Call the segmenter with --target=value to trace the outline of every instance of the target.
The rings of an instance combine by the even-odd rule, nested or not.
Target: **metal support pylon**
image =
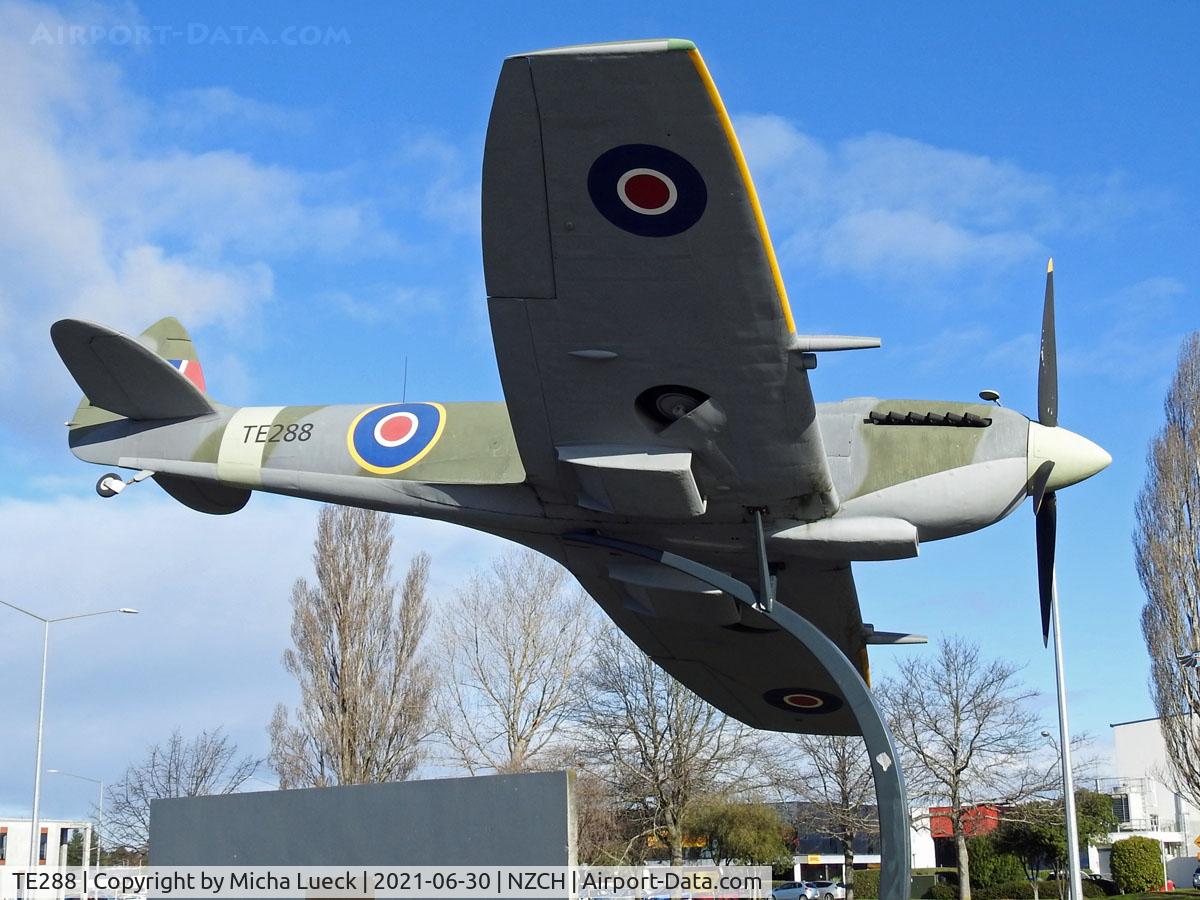
[[[567,542],[604,547],[648,559],[690,576],[721,591],[756,610],[793,636],[825,666],[850,708],[861,731],[870,760],[878,807],[881,843],[880,900],[909,900],[911,889],[910,820],[904,778],[893,740],[881,710],[857,669],[835,643],[808,620],[772,596],[771,578],[765,578],[762,596],[747,584],[721,571],[670,552],[590,533],[572,533],[563,536]],[[765,541],[761,527],[756,521],[759,560],[765,560]]]

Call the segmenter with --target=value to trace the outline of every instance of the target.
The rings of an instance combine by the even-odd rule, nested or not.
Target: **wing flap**
[[[574,471],[581,488],[578,503],[581,507],[627,516],[667,519],[685,519],[703,514],[706,507],[693,474],[691,453],[627,448],[579,446],[558,448],[559,457]]]

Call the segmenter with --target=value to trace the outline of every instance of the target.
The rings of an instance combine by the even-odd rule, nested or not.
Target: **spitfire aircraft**
[[[911,636],[878,632],[861,620],[851,562],[914,557],[922,543],[972,532],[997,522],[1033,496],[1037,509],[1044,628],[1052,581],[1055,492],[1103,470],[1111,459],[1099,446],[1058,426],[1051,277],[1048,273],[1037,421],[991,403],[881,398],[814,403],[809,374],[821,353],[878,347],[879,339],[804,333],[811,309],[790,305],[758,198],[727,112],[699,53],[688,40],[654,40],[570,47],[513,56],[503,64],[487,130],[482,185],[483,257],[490,319],[506,402],[391,402],[349,405],[226,407],[208,395],[197,352],[182,325],[167,317],[136,338],[81,320],[62,320],[51,328],[55,347],[86,396],[68,424],[70,448],[82,460],[134,471],[128,480],[106,473],[96,487],[106,497],[150,477],[178,501],[204,513],[235,513],[255,490],[448,521],[503,536],[561,561],[624,631],[663,668],[721,710],[752,726],[780,731],[858,734],[846,697],[816,656],[759,610],[654,558],[668,553],[763,588],[819,628],[868,677],[867,645],[903,642]]]

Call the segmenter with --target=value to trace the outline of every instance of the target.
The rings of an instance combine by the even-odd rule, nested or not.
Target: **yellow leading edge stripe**
[[[755,218],[764,250],[772,273],[784,319],[789,332],[794,334],[796,329],[786,290],[767,226],[753,181],[728,113],[711,76],[698,50],[687,51],[708,93],[725,133],[736,163],[743,179]]]

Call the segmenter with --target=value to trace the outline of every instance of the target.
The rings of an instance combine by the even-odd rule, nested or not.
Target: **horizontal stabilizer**
[[[918,634],[898,632],[877,631],[873,625],[864,623],[863,628],[865,643],[869,645],[886,645],[925,644],[929,642],[927,636]]]
[[[92,405],[134,420],[193,418],[214,413],[215,409],[195,385],[173,365],[133,338],[100,325],[79,320],[64,319],[51,326],[51,336],[56,349],[69,371]]]

